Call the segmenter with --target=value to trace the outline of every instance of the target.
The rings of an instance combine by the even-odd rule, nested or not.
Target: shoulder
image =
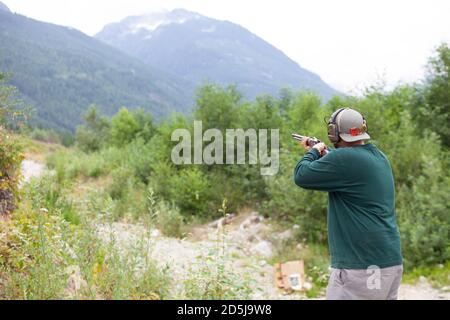
[[[347,157],[352,153],[350,149],[349,151],[350,148],[334,148],[336,149],[331,149],[328,155],[330,158],[337,159],[342,159]]]
[[[347,161],[353,160],[356,158],[364,158],[365,154],[364,150],[368,150],[372,148],[372,147],[367,145],[363,148],[357,147],[345,147],[334,149],[333,148],[327,156],[330,156],[330,160],[345,164],[349,162]]]
[[[372,143],[369,145],[375,150],[381,154],[382,156],[387,158],[384,152],[374,144]]]
[[[374,150],[378,153],[379,157],[380,157],[385,160],[389,165],[390,163],[389,158],[387,156],[383,151],[379,149],[376,145],[372,144],[373,150]]]
[[[330,149],[328,154],[321,158],[321,160],[323,160],[331,162],[337,165],[339,165],[341,164],[343,159],[345,159],[345,155],[342,151],[341,149]]]

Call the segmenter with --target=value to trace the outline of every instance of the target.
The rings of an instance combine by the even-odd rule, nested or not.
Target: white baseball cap
[[[364,117],[357,111],[350,108],[346,108],[337,115],[336,121],[339,131],[339,135],[341,139],[347,142],[353,142],[363,140],[368,140],[371,138],[367,132],[367,126]]]

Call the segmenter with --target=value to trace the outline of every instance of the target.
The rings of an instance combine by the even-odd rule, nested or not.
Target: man
[[[333,113],[328,123],[328,135],[335,148],[329,151],[324,143],[319,143],[310,148],[307,143],[307,139],[302,142],[303,147],[308,151],[295,168],[294,179],[296,184],[305,189],[325,191],[329,194],[328,219],[328,239],[331,258],[331,273],[327,290],[327,299],[335,300],[360,299],[396,299],[403,271],[399,232],[396,222],[394,181],[390,164],[387,158],[375,145],[363,142],[370,139],[364,117],[358,112],[349,108],[342,108]]]

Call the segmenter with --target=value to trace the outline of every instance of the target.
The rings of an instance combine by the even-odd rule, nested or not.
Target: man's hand
[[[327,149],[327,147],[325,143],[319,143],[315,145],[312,148],[314,148],[318,150],[321,156],[325,155],[325,149]],[[305,137],[300,143],[303,148],[307,151],[311,150],[311,147],[308,144],[309,137]]]
[[[308,145],[308,140],[310,139],[309,137],[305,137],[300,143],[301,146],[307,151],[308,151],[312,148]]]
[[[321,156],[324,156],[325,154],[325,149],[327,149],[327,148],[326,144],[321,142],[322,143],[319,143],[313,146],[313,148],[318,150]]]

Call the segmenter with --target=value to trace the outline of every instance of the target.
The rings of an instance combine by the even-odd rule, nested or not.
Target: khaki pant
[[[384,268],[378,268],[374,266],[367,269],[332,269],[327,290],[327,300],[397,300],[398,290],[401,282],[403,271],[403,265]]]

